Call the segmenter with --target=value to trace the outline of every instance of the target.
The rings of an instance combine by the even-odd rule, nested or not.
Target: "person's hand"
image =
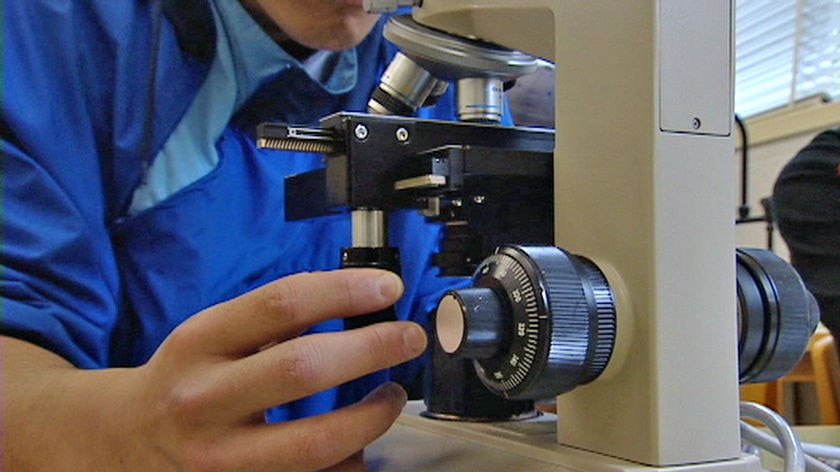
[[[324,320],[376,311],[394,303],[403,291],[398,276],[384,271],[358,269],[290,276],[203,311],[182,324],[170,335],[148,363],[136,369],[77,371],[42,352],[52,369],[51,379],[23,374],[41,388],[33,395],[17,388],[7,400],[7,437],[22,433],[6,453],[12,465],[36,464],[34,468],[20,467],[9,470],[49,470],[174,471],[243,471],[364,470],[361,449],[389,429],[405,402],[405,392],[395,384],[384,385],[353,406],[319,416],[277,424],[264,424],[263,413],[266,408],[290,402],[352,379],[412,359],[424,351],[427,341],[422,327],[410,322],[381,323],[353,331],[299,336],[307,327]],[[40,448],[21,445],[21,438],[33,438],[38,429],[25,414],[39,411],[32,399],[46,401],[42,406],[53,422],[42,424],[38,444],[51,444],[47,456],[68,457],[64,460],[15,461],[14,457],[36,456]],[[9,339],[3,344],[16,360],[15,350],[25,343]],[[9,409],[9,400],[23,403]]]

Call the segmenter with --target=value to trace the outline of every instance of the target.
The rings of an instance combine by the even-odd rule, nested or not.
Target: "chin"
[[[305,40],[301,43],[313,49],[344,50],[354,47],[364,40],[376,24],[378,20],[378,15],[371,15],[365,14],[362,16],[355,16],[350,18],[346,18],[342,21],[325,30],[329,33],[317,38],[306,38],[310,41]]]

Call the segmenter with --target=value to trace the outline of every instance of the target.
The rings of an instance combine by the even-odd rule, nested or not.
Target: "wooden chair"
[[[761,384],[745,385],[741,387],[741,399],[747,401],[752,401],[766,405],[789,419],[792,415],[787,411],[788,405],[784,398],[790,383],[809,382],[815,385],[818,400],[819,412],[822,424],[840,424],[840,365],[833,338],[827,330],[821,327],[810,340],[809,347],[803,357],[794,369],[782,378],[772,382]]]
[[[824,336],[812,343],[810,350],[813,366],[818,401],[823,424],[840,424],[840,361],[834,340],[831,335]]]

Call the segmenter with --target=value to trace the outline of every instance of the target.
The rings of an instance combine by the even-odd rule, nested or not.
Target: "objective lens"
[[[504,110],[504,86],[502,80],[497,78],[466,78],[458,81],[457,86],[458,115],[460,121],[491,123],[500,123]]]
[[[433,93],[440,95],[445,91],[446,83],[439,80],[404,54],[398,53],[383,74],[378,88],[374,91],[368,104],[368,109],[370,113],[389,115],[414,116],[418,108],[422,106],[428,101],[432,100]]]

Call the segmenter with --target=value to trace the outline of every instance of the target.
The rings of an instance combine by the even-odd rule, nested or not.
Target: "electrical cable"
[[[741,139],[740,147],[741,151],[741,161],[740,204],[738,207],[738,216],[736,219],[736,224],[762,222],[766,222],[767,234],[767,249],[773,250],[774,217],[772,211],[772,197],[762,198],[761,203],[764,208],[764,214],[761,216],[750,216],[751,210],[748,199],[749,195],[749,138],[746,126],[742,118],[738,114],[734,114],[734,120],[739,130]]]
[[[741,136],[741,203],[738,209],[740,220],[745,220],[749,217],[750,211],[750,207],[748,202],[749,160],[748,147],[749,149],[749,140],[745,124],[739,115],[735,114],[735,122],[739,129]]]
[[[758,421],[764,424],[775,434],[782,446],[782,452],[781,456],[784,458],[785,472],[806,472],[806,466],[805,456],[798,436],[787,422],[778,414],[765,406],[750,402],[740,402],[740,413],[741,417]],[[744,426],[750,426],[742,424],[742,431],[750,431]]]
[[[742,421],[741,426],[742,437],[749,443],[780,457],[784,457],[784,450],[778,439]],[[835,472],[837,471],[811,455],[805,454],[804,456],[806,472]],[[803,452],[806,447],[803,443]]]
[[[762,431],[744,422],[741,422],[741,430],[744,440],[783,458],[785,462],[785,472],[797,471],[820,472],[836,472],[836,470],[815,457],[836,461],[840,455],[840,448],[822,444],[802,443],[793,429],[782,416],[765,406],[749,402],[741,402],[741,416],[758,421],[764,424],[775,434],[775,438],[769,434]]]
[[[840,461],[840,447],[824,444],[804,443],[803,441],[802,446],[805,454],[820,458]]]
[[[817,458],[833,460],[840,460],[840,447],[824,444],[801,442],[801,445],[804,453]],[[772,441],[776,441],[773,437],[765,432],[755,428],[755,434],[763,436],[763,438]]]

